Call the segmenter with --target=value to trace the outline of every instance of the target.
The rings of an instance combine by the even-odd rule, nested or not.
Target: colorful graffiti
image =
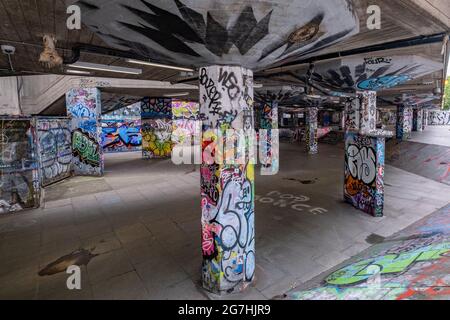
[[[360,133],[365,134],[376,131],[376,127],[377,109],[376,105],[377,99],[377,95],[375,91],[366,91],[362,92],[358,92],[358,97],[361,101],[360,106],[361,106],[360,115]]]
[[[357,208],[376,217],[383,216],[384,198],[384,162],[385,138],[364,136],[354,133],[347,133],[345,140],[346,155],[345,158],[345,177],[344,196],[345,200]]]
[[[172,104],[173,119],[173,123],[172,142],[176,145],[184,146],[191,145],[196,143],[200,143],[201,139],[201,124],[199,112],[200,112],[199,104],[194,102],[182,101],[178,100],[174,100]]]
[[[337,300],[373,300],[377,299],[390,300],[418,299],[422,300],[443,299],[448,300],[450,296],[448,273],[450,266],[450,204],[430,216],[414,224],[392,238],[387,239],[353,258],[324,278],[320,285],[304,291],[294,290],[287,298],[306,300],[326,299]]]
[[[428,125],[450,125],[450,111],[429,111],[428,118]]]
[[[102,146],[105,153],[114,153],[123,152],[142,151],[142,145],[141,120],[121,119],[111,120],[113,119],[108,120],[102,119]]]
[[[228,293],[242,290],[253,280],[255,271],[254,193],[254,165],[250,164],[242,165],[226,165],[208,162],[204,155],[201,170],[202,218],[202,231],[203,267],[202,278],[204,288],[215,293]],[[204,153],[213,142],[211,138],[211,130],[222,131],[232,128],[238,130],[253,129],[253,76],[252,71],[238,67],[213,66],[200,69],[200,111],[203,122],[203,141],[202,146]]]
[[[318,154],[318,108],[316,108],[310,107],[307,113],[306,134],[306,146],[308,154],[314,155],[313,154]]]
[[[260,105],[259,112],[259,141],[261,168],[261,175],[276,175],[279,171],[279,139],[278,120],[279,122],[278,113],[278,101],[273,101],[270,103],[264,103]]]
[[[172,119],[172,99],[167,98],[151,98],[147,97],[142,100],[141,107],[141,117],[147,119],[156,119],[154,118],[160,119],[164,118],[168,119]]]
[[[170,120],[164,119],[142,119],[142,143],[143,159],[166,158],[171,156],[173,146],[172,137],[172,132],[173,128]]]
[[[96,88],[87,88],[85,89],[72,89],[66,95],[66,102],[68,113],[72,123],[72,137],[73,167],[75,175],[101,176],[104,170],[103,151],[101,144],[102,131],[99,118],[100,118],[101,110],[100,90]]]
[[[41,190],[39,176],[39,165],[36,147],[36,138],[35,125],[31,119],[15,118],[0,118],[0,213],[11,213],[30,208],[37,208],[40,204],[40,196]]]
[[[72,143],[71,120],[67,118],[39,118],[36,120],[37,136],[39,149],[41,180],[42,186],[46,186],[65,179],[71,176],[72,172]]]

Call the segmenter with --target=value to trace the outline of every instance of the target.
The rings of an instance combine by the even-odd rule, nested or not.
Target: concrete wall
[[[20,111],[18,91],[17,78],[15,77],[5,77],[0,79],[0,115],[20,115]]]

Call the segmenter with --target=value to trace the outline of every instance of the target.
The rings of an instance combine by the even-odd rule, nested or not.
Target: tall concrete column
[[[411,107],[408,107],[404,105],[398,105],[397,108],[397,115],[396,134],[396,138],[399,140],[406,140],[410,138],[410,134],[412,130],[413,112]]]
[[[261,167],[261,175],[274,175],[278,173],[279,169],[279,140],[278,121],[279,123],[278,114],[278,101],[272,101],[267,103],[264,103],[260,109],[259,126],[259,134],[260,158],[262,166]]]
[[[236,292],[244,289],[253,281],[255,270],[254,190],[254,165],[247,160],[242,165],[223,160],[222,156],[230,150],[222,152],[220,146],[220,136],[224,136],[227,130],[237,130],[238,133],[242,132],[253,131],[254,126],[253,115],[253,74],[250,70],[236,66],[221,66],[215,65],[200,69],[200,112],[203,123],[203,153],[201,171],[202,211],[202,246],[203,258],[202,277],[203,287],[209,291],[218,294]]]
[[[428,125],[428,120],[429,114],[428,110],[424,109],[423,110],[423,115],[422,128],[423,126],[422,130],[424,131]]]
[[[306,115],[306,147],[308,154],[313,155],[318,153],[318,108],[316,107],[310,107]]]
[[[357,97],[347,105],[347,125],[345,139],[345,166],[344,199],[358,209],[376,217],[383,216],[384,200],[384,173],[385,151],[385,138],[376,128],[376,92],[371,91],[357,92]]]
[[[422,108],[418,108],[413,110],[413,126],[412,131],[423,131],[423,110]]]
[[[73,161],[74,171],[75,175],[90,176],[102,176],[104,172],[104,164],[103,149],[101,143],[102,130],[100,121],[101,115],[101,91],[97,88],[77,88],[69,90],[66,95],[66,100],[67,112],[72,124],[72,139]]]
[[[142,100],[141,109],[142,131],[142,150],[144,159],[151,159],[170,158],[172,153],[173,146],[172,137],[172,133],[173,129],[172,124],[172,99],[164,98],[151,98],[147,97]]]

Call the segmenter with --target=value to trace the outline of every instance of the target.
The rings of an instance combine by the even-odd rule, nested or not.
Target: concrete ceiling
[[[72,50],[78,43],[125,50],[141,55],[144,47],[149,51],[145,54],[154,58],[158,54],[170,57],[167,61],[177,64],[199,65],[207,61],[214,61],[219,55],[231,62],[238,60],[258,69],[272,63],[278,66],[292,65],[309,58],[411,38],[448,32],[450,25],[450,7],[448,1],[386,0],[354,0],[351,7],[351,1],[333,0],[334,6],[328,1],[307,1],[314,4],[307,11],[294,7],[305,1],[285,1],[296,10],[287,11],[278,6],[271,12],[267,1],[242,1],[170,0],[158,1],[148,0],[147,4],[139,0],[133,2],[133,9],[120,6],[121,19],[114,19],[110,32],[114,31],[116,23],[125,23],[132,32],[127,33],[126,45],[117,44],[118,39],[112,38],[101,19],[93,19],[101,14],[105,17],[118,16],[111,8],[127,1],[113,0],[84,0],[82,30],[69,31],[66,27],[66,4],[64,0],[0,0],[0,44],[10,44],[16,46],[17,52],[11,59],[15,72],[11,72],[6,56],[0,53],[0,75],[47,73],[64,73],[63,69],[45,69],[38,61],[42,46],[42,35],[53,34],[58,39],[57,47],[60,54],[67,59],[72,55]],[[154,23],[170,24],[167,30],[177,30],[187,37],[194,37],[188,44],[200,57],[186,59],[181,52],[174,53],[160,44],[156,45],[158,37],[146,34]],[[378,95],[399,97],[413,89],[422,94],[431,94],[436,86],[428,84],[443,80],[443,72],[439,70],[392,88],[381,90]],[[412,55],[442,64],[446,58],[441,55],[442,43],[366,54],[369,58]],[[183,80],[179,71],[144,66],[142,75],[138,76],[93,72],[95,76],[171,81]],[[137,67],[116,56],[107,56],[87,50],[81,52],[80,61],[127,67]],[[381,7],[382,28],[378,30],[368,30],[366,9],[372,3]],[[170,17],[179,22],[192,20],[189,29],[195,33],[187,34],[171,21],[148,20],[148,14],[157,12],[159,18]],[[273,86],[275,79],[267,77],[273,71],[261,70],[254,75]],[[276,78],[275,85],[282,85],[299,83],[297,78]],[[140,90],[125,92],[111,92],[122,96],[147,95]],[[305,70],[305,65],[300,64],[287,70],[298,76]],[[304,40],[313,35],[301,45],[288,42],[297,36]],[[296,33],[287,27],[293,24],[303,32]],[[149,9],[148,3],[153,4],[165,12]],[[254,61],[268,53],[258,64]],[[254,44],[252,48],[247,48],[245,42]],[[207,30],[211,31],[211,37],[207,39]],[[325,44],[317,40],[328,38]],[[187,98],[197,99],[196,93]],[[337,14],[350,17],[345,20]],[[211,43],[216,38],[220,43]],[[282,15],[286,15],[284,25]],[[123,38],[124,34],[114,34]],[[358,18],[354,21],[353,12]],[[137,41],[142,45],[131,44]],[[224,37],[218,36],[219,30]],[[268,33],[263,40],[264,32]],[[242,30],[241,34],[234,30]],[[254,38],[251,42],[244,41]],[[103,10],[96,10],[108,6]]]

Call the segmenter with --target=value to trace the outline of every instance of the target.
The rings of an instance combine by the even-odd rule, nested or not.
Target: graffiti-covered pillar
[[[428,125],[428,120],[429,114],[428,110],[424,109],[423,108],[423,113],[422,118],[423,116],[422,125],[422,130],[424,131]]]
[[[312,155],[318,153],[318,108],[316,107],[310,107],[306,115],[306,147],[308,154]]]
[[[345,160],[344,200],[356,208],[374,216],[379,217],[383,216],[384,200],[384,174],[385,152],[385,137],[378,133],[376,127],[376,92],[370,91],[364,91],[362,92],[357,92],[357,97],[350,100],[346,106]]]
[[[101,91],[97,88],[75,88],[66,93],[66,103],[68,116],[71,120],[72,130],[72,139],[73,167],[75,175],[90,176],[102,176],[104,171],[104,165],[103,150],[101,145],[102,137],[102,130],[100,121],[101,115]]]
[[[142,143],[143,159],[171,158],[173,146],[172,139],[172,99],[166,98],[143,98],[141,106],[142,134]]]
[[[410,134],[412,130],[412,124],[413,112],[411,107],[408,107],[404,105],[398,105],[397,108],[397,113],[396,134],[396,138],[399,140],[406,140],[410,138]]]
[[[248,132],[252,132],[254,127],[253,112],[253,74],[250,70],[236,66],[211,66],[200,69],[200,111],[203,122],[203,131],[201,179],[202,213],[202,248],[203,256],[202,279],[204,288],[211,292],[218,294],[229,293],[243,290],[253,280],[255,271],[254,189],[254,164],[247,159],[235,162],[222,159],[225,152],[229,154],[228,142],[226,151],[222,152],[221,136],[225,135],[225,131],[233,132],[237,135]],[[249,143],[247,137],[244,144],[248,147]],[[240,147],[238,153],[244,153]]]
[[[419,108],[413,110],[413,126],[412,131],[423,131],[423,109]]]
[[[278,110],[278,101],[273,101],[269,102],[263,103],[259,109],[259,143],[260,149],[261,171],[261,175],[276,175],[279,170],[279,151]]]

